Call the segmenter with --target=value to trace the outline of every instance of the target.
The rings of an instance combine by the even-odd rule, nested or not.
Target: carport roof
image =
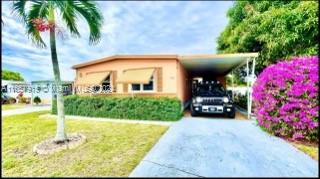
[[[176,54],[166,55],[163,54],[159,55],[116,55],[104,58],[83,63],[75,65],[71,68],[75,69],[88,66],[113,60],[130,59],[138,59],[155,60],[153,59],[170,60],[175,59],[180,61],[185,68],[186,68],[188,72],[195,74],[201,74],[208,73],[214,75],[225,75],[229,73],[233,69],[245,64],[247,59],[250,58],[257,57],[259,53],[236,53],[232,54],[212,54],[190,55],[174,55]]]
[[[183,55],[178,57],[181,64],[185,67],[188,72],[195,75],[200,74],[198,75],[207,74],[205,73],[212,75],[225,75],[232,71],[232,70],[241,66],[245,64],[247,59],[251,59],[258,56],[258,53],[238,53],[236,54],[217,54],[211,55],[213,54],[201,55]]]

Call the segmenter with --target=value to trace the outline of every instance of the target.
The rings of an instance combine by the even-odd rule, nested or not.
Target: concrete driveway
[[[318,176],[318,162],[314,160],[285,141],[279,138],[271,136],[263,131],[252,121],[220,119],[196,118],[187,117],[171,126],[170,128],[133,171],[129,177],[233,177],[237,176],[242,177],[288,177],[292,176],[299,177],[314,177]]]
[[[3,117],[4,116],[14,115],[27,113],[34,112],[49,110],[51,110],[51,105],[45,105],[33,106],[29,105],[31,106],[27,106],[23,108],[8,110],[2,110],[1,112]]]

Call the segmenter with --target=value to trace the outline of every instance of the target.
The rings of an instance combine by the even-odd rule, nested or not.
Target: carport
[[[255,72],[255,63],[257,56],[258,58],[258,53],[239,53],[237,54],[233,54],[199,55],[185,55],[179,56],[179,60],[185,69],[187,73],[188,78],[191,79],[197,77],[205,77],[208,79],[216,79],[220,77],[224,77],[230,73],[234,70],[246,64],[247,84],[247,110],[248,120],[251,116],[252,96],[252,87],[255,77],[254,70]],[[233,88],[235,86],[232,84]]]

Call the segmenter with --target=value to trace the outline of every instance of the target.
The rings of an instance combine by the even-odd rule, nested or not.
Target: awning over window
[[[97,72],[89,73],[85,75],[81,78],[78,78],[77,83],[77,84],[84,85],[90,85],[88,84],[92,85],[94,84],[101,85],[104,80],[110,75],[110,71],[106,71],[104,72]]]
[[[117,83],[134,83],[143,84],[147,84],[149,83],[155,69],[153,68],[150,68],[146,69],[132,69],[124,71],[118,78],[117,81]]]

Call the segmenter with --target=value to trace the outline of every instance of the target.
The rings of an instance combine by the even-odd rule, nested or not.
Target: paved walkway
[[[223,120],[203,118],[195,118],[187,117],[177,123],[174,123],[170,128],[133,171],[129,177],[237,177],[314,177],[318,176],[318,162],[314,160],[285,141],[279,138],[270,135],[262,131],[255,123],[255,121],[241,120]]]
[[[1,111],[2,115],[2,116],[6,116],[20,114],[28,113],[33,112],[43,111],[47,110],[51,110],[51,106],[50,105],[46,105],[44,106],[28,106],[23,108],[8,110],[3,110]]]

